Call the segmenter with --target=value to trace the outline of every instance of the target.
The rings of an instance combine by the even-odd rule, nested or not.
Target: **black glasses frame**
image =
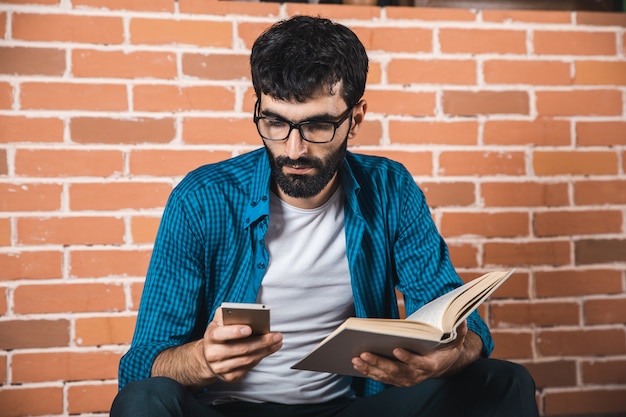
[[[255,104],[254,118],[253,119],[259,134],[264,140],[273,141],[283,141],[287,139],[291,133],[293,129],[298,129],[301,138],[305,141],[311,143],[329,143],[333,141],[336,134],[336,130],[352,115],[353,106],[349,106],[347,110],[339,116],[338,121],[322,120],[306,120],[298,123],[294,123],[288,120],[279,117],[261,116],[259,115],[260,109],[260,100],[257,100]],[[333,136],[327,141],[314,141],[307,139],[301,127],[313,123],[321,123],[328,123],[334,126]],[[276,120],[288,124],[290,128],[286,136],[280,139],[264,137],[259,128],[259,121],[264,119]]]

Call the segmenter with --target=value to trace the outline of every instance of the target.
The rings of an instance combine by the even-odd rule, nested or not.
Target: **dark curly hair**
[[[278,22],[265,31],[255,42],[252,48],[250,60],[253,87],[258,98],[265,94],[280,100],[304,102],[320,92],[335,94],[334,88],[338,81],[342,81],[342,97],[348,106],[353,106],[360,100],[364,93],[368,69],[368,58],[364,47],[354,32],[344,26],[321,17],[295,16],[289,19]]]

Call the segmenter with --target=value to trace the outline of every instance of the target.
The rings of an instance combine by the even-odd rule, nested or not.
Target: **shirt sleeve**
[[[200,310],[198,300],[204,285],[203,256],[203,243],[197,232],[202,229],[192,222],[183,197],[174,190],[167,203],[159,228],[145,282],[134,335],[129,351],[122,357],[119,367],[119,387],[120,391],[129,381],[148,378],[155,358],[162,351],[168,348],[189,342],[200,337],[206,325],[206,313]]]
[[[408,315],[415,311],[423,305],[436,298],[464,284],[458,276],[450,260],[448,249],[446,243],[437,230],[423,194],[407,171],[403,179],[403,201],[400,226],[394,246],[395,262],[399,281],[398,290],[404,295],[405,307]],[[467,318],[468,328],[479,336],[483,343],[482,356],[489,356],[493,348],[493,342],[488,327],[476,310]]]

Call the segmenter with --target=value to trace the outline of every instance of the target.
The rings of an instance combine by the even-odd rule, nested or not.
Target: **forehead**
[[[340,94],[318,94],[303,102],[299,102],[295,100],[282,100],[263,94],[260,101],[260,112],[266,114],[270,113],[295,122],[304,120],[315,117],[318,118],[326,117],[333,118],[338,116],[346,111],[347,106]]]

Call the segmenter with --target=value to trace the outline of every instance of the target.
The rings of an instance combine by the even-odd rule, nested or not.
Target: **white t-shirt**
[[[354,307],[346,249],[344,228],[343,193],[340,187],[323,206],[308,211],[288,205],[272,193],[270,201],[270,221],[265,243],[270,255],[270,262],[262,283],[257,302],[269,305],[271,309],[271,329],[283,333],[283,346],[281,350],[265,358],[239,382],[233,384],[218,382],[211,385],[205,399],[215,404],[234,400],[254,402],[273,402],[289,404],[320,403],[351,394],[351,378],[337,375],[289,369],[348,317],[354,315]]]

